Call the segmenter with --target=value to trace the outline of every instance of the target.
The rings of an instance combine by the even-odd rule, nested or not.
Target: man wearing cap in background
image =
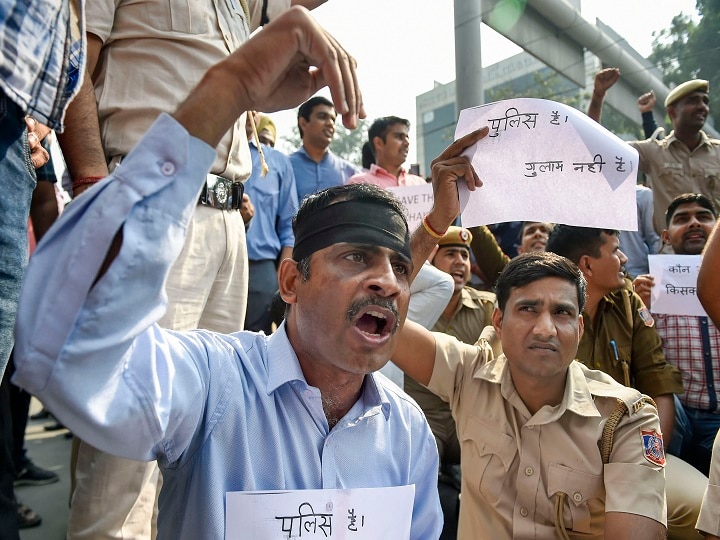
[[[654,224],[659,235],[665,227],[664,212],[675,197],[684,193],[700,193],[709,197],[718,208],[720,203],[720,140],[709,138],[702,129],[709,114],[709,82],[701,79],[694,79],[677,86],[667,96],[665,104],[673,129],[667,137],[661,140],[653,139],[629,142],[640,154],[640,170],[648,175],[648,185],[654,192]],[[620,73],[617,68],[609,68],[596,73],[594,90],[588,114],[592,118],[599,122],[605,93],[618,80]]]
[[[258,137],[261,143],[270,146],[274,148],[277,137],[277,130],[274,122],[268,115],[259,115],[259,120],[257,124]]]
[[[492,324],[491,318],[495,302],[495,294],[477,290],[466,285],[471,279],[470,266],[470,246],[473,236],[467,228],[451,226],[446,233],[438,242],[438,249],[430,259],[433,266],[450,275],[454,282],[454,291],[444,311],[432,329],[455,337],[465,343],[474,344],[485,327]],[[441,538],[455,538],[457,531],[458,501],[457,494],[460,488],[460,444],[457,436],[456,427],[449,404],[408,376],[405,379],[405,389],[418,403],[425,413],[437,443],[441,469],[439,486],[445,519],[445,524]],[[446,490],[450,492],[450,497],[442,496]]]

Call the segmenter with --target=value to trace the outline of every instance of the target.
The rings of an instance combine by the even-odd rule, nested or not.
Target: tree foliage
[[[329,149],[335,154],[343,158],[360,167],[362,162],[362,146],[367,141],[368,120],[364,119],[359,121],[357,128],[353,130],[345,128],[340,122],[336,123],[334,137]],[[297,125],[292,127],[291,135],[281,137],[286,147],[293,149],[293,151],[301,146],[302,142]]]
[[[697,23],[687,14],[680,14],[674,17],[669,28],[653,33],[653,51],[648,58],[662,71],[666,84],[673,86],[694,78],[701,78],[710,81],[710,99],[711,117],[716,128],[720,127],[720,94],[718,90],[720,83],[720,0],[697,0],[696,7],[700,19]]]

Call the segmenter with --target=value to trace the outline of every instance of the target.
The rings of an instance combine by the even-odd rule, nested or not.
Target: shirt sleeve
[[[425,262],[411,285],[411,293],[408,314],[409,319],[429,329],[433,327],[449,302],[454,289],[454,284],[450,275]]]
[[[609,461],[604,468],[604,480],[606,492],[605,512],[628,512],[647,517],[666,525],[667,519],[665,492],[665,477],[663,465],[651,461],[658,458],[651,444],[653,433],[660,434],[660,424],[655,408],[648,404],[637,411],[623,417],[614,434],[612,450]]]
[[[696,528],[705,533],[720,536],[720,430],[716,436],[713,446],[711,463],[709,477],[709,482],[704,495]]]
[[[191,359],[203,354],[204,347],[181,343],[176,334],[161,329],[153,324],[164,312],[167,300],[164,291],[165,279],[184,242],[184,235],[203,183],[215,155],[214,149],[194,138],[170,116],[163,114],[114,173],[72,202],[38,246],[28,270],[16,321],[16,373],[13,381],[41,399],[50,410],[79,437],[104,450],[135,459],[153,459],[160,450],[155,446],[181,423],[197,421],[202,408],[192,404],[203,384]],[[104,274],[95,280],[116,235],[122,232],[122,247]],[[189,359],[181,368],[173,365],[169,358]],[[171,409],[183,396],[185,410]]]
[[[641,310],[647,310],[639,296],[635,292],[630,292],[631,307],[634,320],[633,324],[632,353],[631,367],[634,380],[634,386],[641,392],[652,397],[665,394],[683,394],[682,376],[678,368],[667,362],[663,352],[661,339],[655,327],[647,325],[640,315]]]
[[[648,248],[649,254],[655,254],[659,251],[661,240],[654,227],[653,217],[654,213],[653,200],[653,192],[649,189],[643,189],[638,192],[638,209],[639,213],[638,218],[639,230]]]
[[[510,260],[510,258],[505,254],[492,233],[486,226],[478,226],[470,229],[472,234],[471,249],[476,261],[488,284],[494,284],[499,275]]]
[[[111,34],[115,18],[115,14],[116,10],[120,9],[121,0],[92,0],[85,3],[86,31],[95,35],[101,39],[104,44],[107,41]]]
[[[294,172],[289,159],[283,155],[281,156],[283,165],[280,178],[280,191],[279,212],[277,224],[278,237],[282,247],[290,247],[294,246],[294,234],[292,228],[292,221],[294,216],[298,209],[298,201],[296,184]]]
[[[487,361],[492,352],[488,345],[469,345],[461,342],[454,337],[440,332],[433,332],[436,344],[436,356],[432,375],[427,387],[431,391],[452,406],[462,389],[463,383],[466,378],[471,378],[479,363]]]

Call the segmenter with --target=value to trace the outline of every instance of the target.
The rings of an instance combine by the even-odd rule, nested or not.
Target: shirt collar
[[[474,300],[465,286],[461,291],[461,302],[462,306],[471,309],[480,309],[480,307]]]
[[[331,153],[329,149],[326,151],[323,157],[320,162],[315,162],[315,160],[311,157],[309,155],[307,151],[303,145],[301,145],[299,149],[298,148],[297,153],[301,154],[306,159],[313,163],[321,163],[328,159],[330,157]]]
[[[701,139],[699,145],[694,149],[696,150],[701,147],[705,145],[710,145],[710,139],[704,131],[700,130],[700,135]],[[667,144],[668,146],[675,142],[682,143],[675,135],[674,129],[672,130],[666,139],[667,139]]]
[[[284,384],[296,380],[300,381],[307,385],[307,383],[300,367],[298,359],[287,337],[285,322],[283,322],[267,341],[267,357],[266,357],[268,377],[267,386],[267,394],[270,395],[278,388]]]
[[[561,403],[553,407],[544,407],[533,416],[533,424],[545,424],[556,420],[564,414],[566,410],[585,417],[599,417],[600,415],[579,362],[574,360],[568,368],[564,395]],[[517,408],[522,405],[521,410],[527,410],[515,389],[508,367],[505,355],[501,353],[497,358],[485,363],[478,368],[474,374],[474,378],[478,378],[501,386],[501,395]]]
[[[266,358],[268,375],[266,391],[269,396],[281,386],[292,381],[299,381],[309,387],[300,367],[298,359],[289,341],[286,330],[286,325],[284,321],[267,341],[267,354]],[[362,403],[362,414],[358,414],[358,419],[375,414],[382,411],[387,421],[391,410],[390,401],[383,385],[379,380],[382,376],[376,373],[366,375],[358,405]]]
[[[392,175],[385,169],[381,167],[376,164],[371,164],[370,173],[375,175],[382,176],[386,176],[394,179],[394,180],[398,180],[404,177],[405,173],[405,169],[401,167],[399,177],[396,179],[396,177]]]

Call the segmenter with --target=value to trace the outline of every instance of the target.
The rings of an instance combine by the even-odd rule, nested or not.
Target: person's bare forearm
[[[74,180],[90,177],[102,177],[107,176],[108,170],[101,142],[95,97],[90,77],[86,74],[80,91],[68,108],[65,121],[65,131],[57,136],[70,176]]]
[[[665,444],[669,444],[673,434],[675,419],[675,409],[674,394],[663,394],[653,398],[657,406],[661,430]]]
[[[702,305],[716,326],[720,327],[720,296],[717,291],[720,291],[720,273],[718,270],[720,267],[720,221],[718,221],[706,245],[703,253],[703,257],[698,276],[698,296]]]
[[[604,93],[601,94],[595,91],[593,91],[587,114],[589,117],[599,123],[600,123],[602,114],[602,110],[605,97]]]

